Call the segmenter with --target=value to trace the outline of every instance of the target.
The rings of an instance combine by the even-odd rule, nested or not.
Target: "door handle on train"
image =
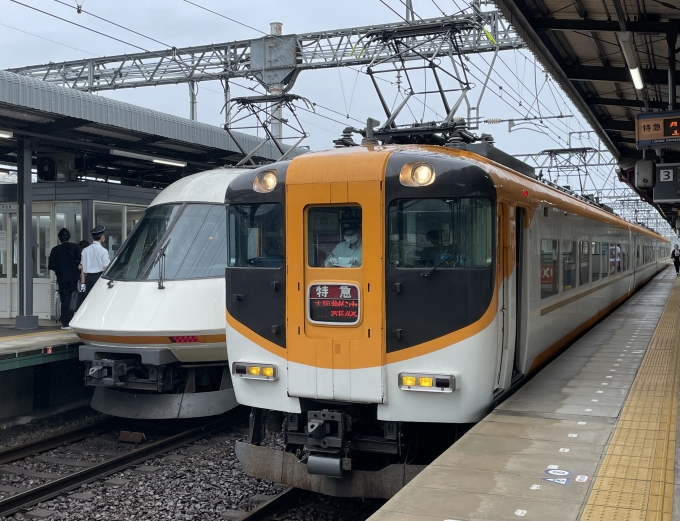
[[[394,283],[393,287],[395,293],[400,293],[402,290],[402,283]]]
[[[242,301],[244,300],[244,295],[242,294],[233,294],[232,296],[232,300],[233,302]]]
[[[271,282],[271,289],[274,291],[278,291],[280,286],[280,284],[278,281],[275,281]]]

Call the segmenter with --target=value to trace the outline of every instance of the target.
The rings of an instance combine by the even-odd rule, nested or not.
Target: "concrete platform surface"
[[[667,269],[577,342],[460,439],[371,517],[370,521],[504,521],[515,519],[530,521],[622,520],[631,521],[671,521],[678,398],[678,353],[680,346],[680,284],[673,271]]]

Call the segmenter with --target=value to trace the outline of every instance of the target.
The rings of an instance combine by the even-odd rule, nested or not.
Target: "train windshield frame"
[[[254,204],[228,205],[227,210],[228,234],[228,259],[227,268],[270,268],[277,269],[284,265],[285,257],[284,226],[285,221],[283,204],[278,203],[260,203]]]
[[[104,275],[105,278],[126,281],[155,281],[159,279],[160,257],[164,257],[164,280],[185,280],[223,277],[226,261],[226,218],[224,205],[216,203],[197,203],[171,203],[150,207],[123,245],[120,251]]]
[[[493,230],[493,200],[483,197],[463,197],[459,198],[405,198],[391,201],[388,210],[388,228],[389,232],[388,263],[395,269],[426,269],[435,267],[442,270],[451,269],[489,268],[492,264],[494,243]]]

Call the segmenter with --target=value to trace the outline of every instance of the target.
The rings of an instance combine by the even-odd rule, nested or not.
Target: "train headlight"
[[[431,185],[434,181],[436,176],[434,166],[427,163],[422,163],[408,163],[403,166],[400,172],[400,181],[402,185],[414,187],[419,187]]]
[[[410,373],[401,373],[397,376],[400,389],[407,391],[423,391],[445,393],[449,393],[453,392],[459,388],[456,376],[451,374],[436,374],[422,373],[418,374]]]
[[[266,364],[242,362],[237,362],[232,365],[232,376],[248,379],[268,380],[272,381],[278,379],[278,370],[276,364]]]
[[[414,167],[412,171],[411,176],[414,182],[420,186],[424,186],[430,184],[434,179],[434,169],[429,165],[425,164],[421,164]]]
[[[401,385],[409,387],[417,385],[416,384],[416,377],[414,376],[410,376],[404,375],[402,376],[401,377]]]
[[[260,193],[267,193],[273,191],[277,184],[277,172],[274,170],[267,170],[258,174],[254,180],[253,185],[254,190]]]

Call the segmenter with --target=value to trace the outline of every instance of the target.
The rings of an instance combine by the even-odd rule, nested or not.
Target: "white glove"
[[[86,284],[81,282],[79,291],[84,293],[85,291],[86,293]]]

